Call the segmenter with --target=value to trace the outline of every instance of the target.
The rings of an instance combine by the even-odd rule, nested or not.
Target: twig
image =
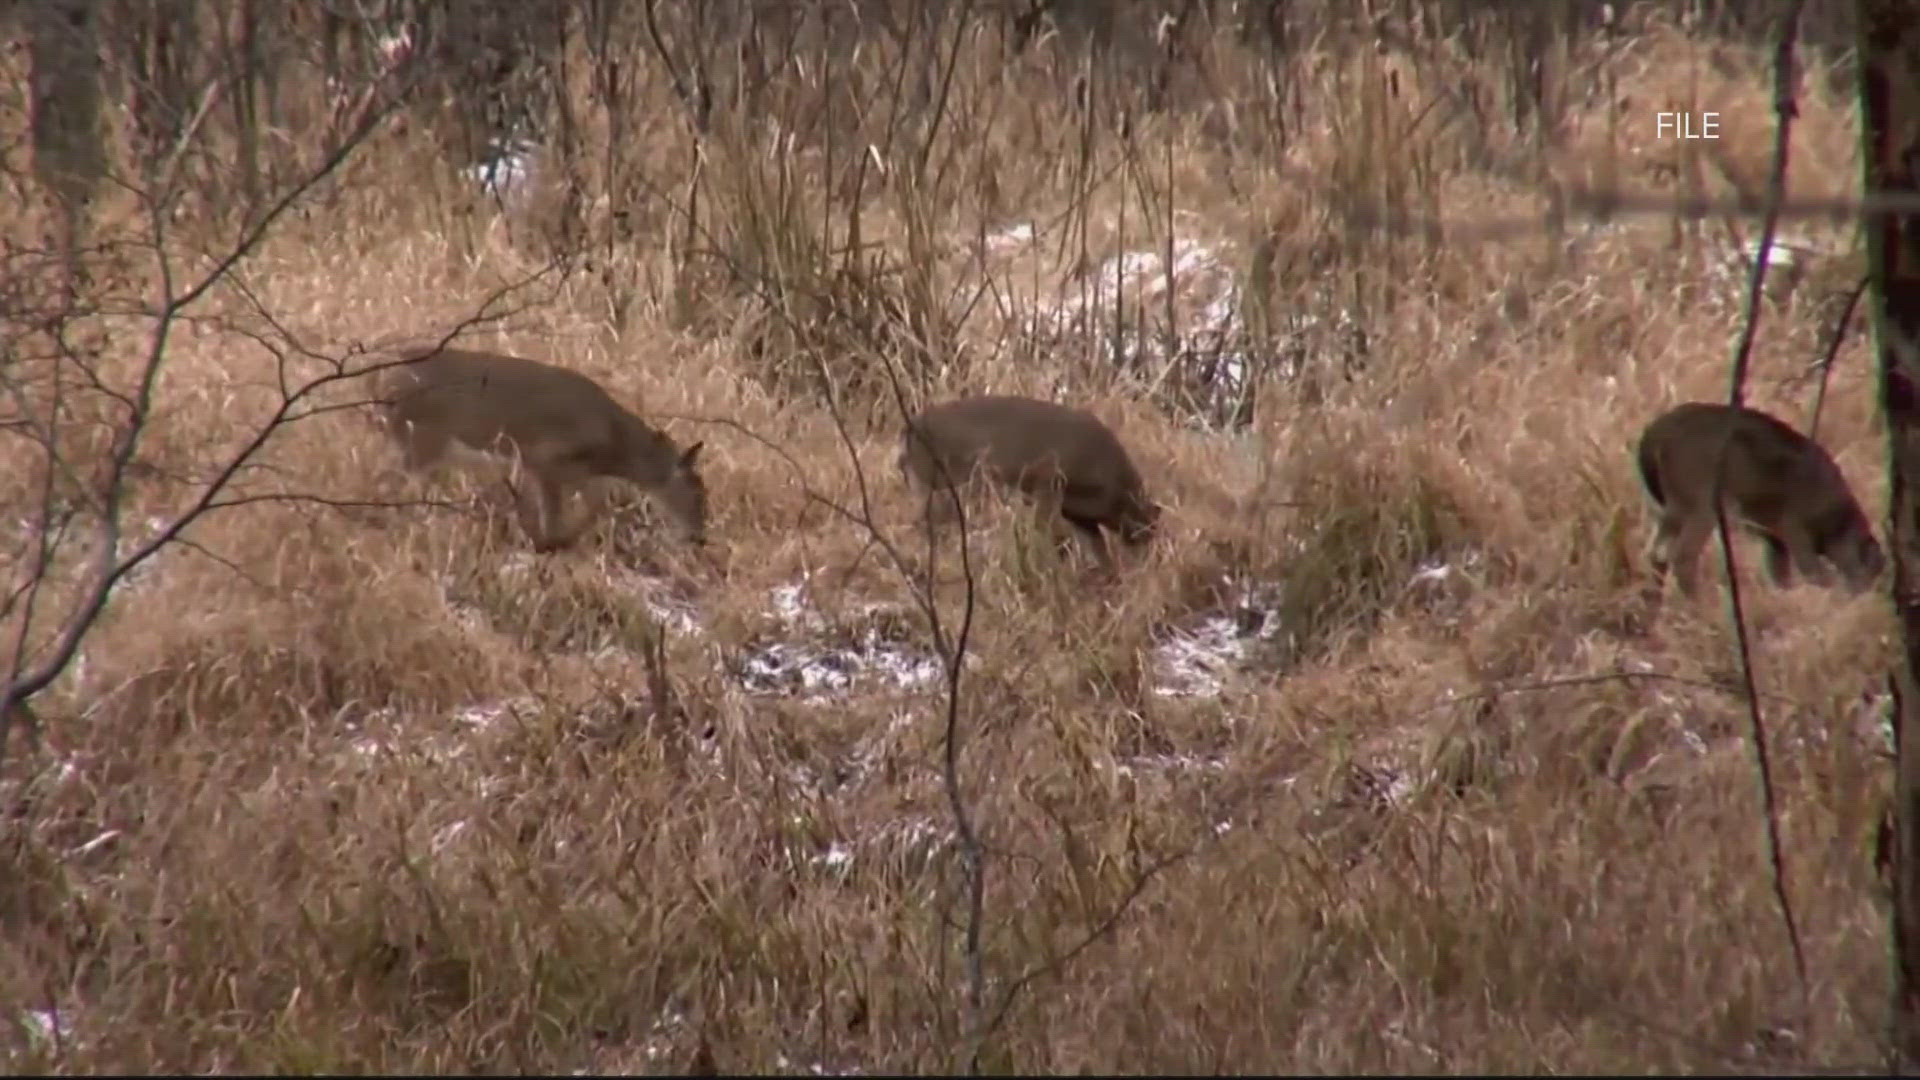
[[[1807,438],[1816,439],[1819,424],[1833,364],[1859,301],[1866,290],[1870,279],[1864,275],[1848,296],[1847,300],[1833,327],[1821,360],[1817,362],[1820,373],[1820,377],[1807,428]]]
[[[286,190],[197,281],[184,289],[175,289],[172,263],[165,252],[166,218],[162,205],[149,205],[150,235],[157,257],[161,296],[134,392],[119,397],[129,412],[108,462],[94,540],[97,547],[83,592],[66,612],[46,654],[29,666],[24,647],[15,650],[0,698],[0,762],[4,762],[9,731],[15,714],[27,715],[23,707],[67,669],[121,581],[168,546],[205,515],[236,501],[222,498],[275,433],[305,415],[300,408],[334,382],[360,378],[373,369],[347,371],[343,365],[284,394],[278,406],[234,452],[223,460],[184,508],[156,533],[123,552],[122,501],[142,437],[154,419],[154,390],[170,347],[171,331],[189,308],[231,275],[284,214],[346,159],[379,118],[370,114],[351,137],[328,154],[325,162]],[[45,537],[35,571],[35,593],[51,553]],[[31,611],[20,632],[23,646]]]
[[[1729,522],[1723,496],[1732,431],[1730,427],[1718,447],[1713,497],[1733,623],[1763,805],[1772,883],[1789,943],[1801,992],[1804,1032],[1813,1022],[1810,975],[1788,888],[1785,857],[1765,726],[1761,711]],[[1791,120],[1798,114],[1793,95],[1794,44],[1804,0],[1786,0],[1775,56],[1775,107],[1777,119],[1773,167],[1769,185],[1769,202],[1758,247],[1753,253],[1744,322],[1734,360],[1729,402],[1736,407],[1742,404],[1751,352],[1762,308],[1762,291],[1784,191],[1789,152]]]
[[[657,12],[658,0],[646,0],[643,7],[645,25],[652,45],[666,73],[675,96],[681,103],[696,135],[706,133],[711,107],[711,90],[703,76],[696,87],[690,87],[681,74],[659,28]],[[692,64],[695,75],[701,74],[699,64]]]

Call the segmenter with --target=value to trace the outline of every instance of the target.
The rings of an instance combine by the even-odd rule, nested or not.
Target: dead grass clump
[[[552,568],[528,561],[517,561],[504,566],[471,567],[448,589],[448,604],[475,609],[484,623],[515,642],[517,647],[539,654],[595,652],[608,649],[635,650],[655,625],[655,618],[647,609],[645,595],[608,593],[602,574],[569,573],[570,567]]]
[[[1284,562],[1285,585],[1279,611],[1284,635],[1281,654],[1272,660],[1283,670],[1303,660],[1338,650],[1353,635],[1366,633],[1380,613],[1394,606],[1418,570],[1440,564],[1450,554],[1459,553],[1468,536],[1461,509],[1417,449],[1390,447],[1380,450],[1336,443],[1316,446],[1309,443],[1287,461],[1285,487],[1299,502],[1301,531],[1290,540],[1291,554]]]

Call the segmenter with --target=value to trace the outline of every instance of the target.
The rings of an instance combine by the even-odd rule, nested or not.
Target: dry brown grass
[[[1875,700],[1890,651],[1885,601],[1806,589],[1745,589],[1814,1007],[1806,1026],[1771,883],[1721,587],[1645,622],[1644,508],[1630,453],[1641,424],[1678,400],[1723,397],[1741,281],[1715,265],[1718,225],[1684,237],[1662,219],[1479,239],[1476,224],[1539,214],[1538,197],[1474,163],[1457,128],[1422,120],[1422,81],[1461,77],[1402,57],[1302,53],[1295,76],[1307,92],[1290,145],[1198,98],[1117,135],[1098,120],[1091,168],[1074,164],[1083,127],[1055,70],[982,39],[964,54],[935,180],[916,190],[900,157],[858,194],[865,237],[899,260],[863,286],[895,300],[832,323],[817,301],[836,282],[793,237],[847,221],[850,184],[825,182],[825,154],[794,151],[791,205],[769,203],[770,135],[733,143],[732,174],[708,192],[705,245],[756,258],[756,278],[690,270],[672,213],[607,251],[632,284],[620,321],[592,275],[573,276],[473,343],[575,365],[683,442],[702,438],[717,564],[705,568],[628,522],[544,562],[514,533],[456,513],[265,503],[213,514],[119,592],[72,670],[40,703],[48,745],[7,763],[11,817],[0,865],[0,1057],[11,1071],[678,1071],[707,1052],[723,1071],[945,1071],[964,1045],[957,865],[941,772],[942,683],[865,681],[821,700],[742,687],[749,648],[786,637],[928,646],[905,579],[808,491],[858,508],[857,472],[816,384],[765,378],[769,358],[844,372],[848,433],[881,527],[904,543],[915,503],[893,470],[898,416],[877,373],[915,314],[945,313],[954,342],[909,379],[914,396],[979,391],[1061,394],[1109,420],[1168,509],[1153,556],[1118,586],[1099,590],[1004,514],[974,538],[978,607],[962,690],[963,780],[989,856],[983,952],[988,1006],[1009,1005],[981,1052],[989,1072],[1711,1071],[1875,1059],[1886,996],[1886,919],[1868,855],[1885,776]],[[1090,294],[1071,270],[1179,237],[1242,269],[1265,238],[1277,253],[1272,311],[1358,310],[1369,344],[1359,375],[1271,378],[1249,433],[1196,431],[1112,371],[1096,326],[1027,335],[1022,307]],[[494,216],[451,213],[451,182],[383,135],[343,175],[335,204],[283,222],[241,270],[259,307],[324,346],[449,326],[540,261]],[[1613,164],[1656,158],[1650,102],[1695,101],[1730,118],[1715,154],[1736,178],[1766,175],[1766,51],[1648,27],[1611,63],[1627,110],[1574,103],[1550,172],[1675,188]],[[271,402],[272,356],[211,321],[180,328],[146,457],[185,470],[246,435]],[[1279,628],[1212,697],[1152,693],[1156,637],[1235,600],[1232,581],[1276,587]],[[352,410],[292,425],[267,447],[268,486],[360,498],[393,453]],[[1767,309],[1749,400],[1805,426],[1823,297],[1811,287]],[[1886,498],[1866,347],[1857,337],[1841,350],[1820,432],[1878,524]],[[1858,185],[1851,102],[1802,86],[1792,190],[1845,195]],[[1341,223],[1367,201],[1452,222],[1445,242],[1368,238]],[[1251,64],[1224,38],[1205,54],[1220,99],[1251,94]],[[669,177],[689,142],[665,122],[626,144]],[[135,518],[179,504],[183,489],[159,473],[134,488]],[[149,324],[120,319],[103,362],[135,362]],[[769,596],[802,581],[818,625],[779,617]],[[662,629],[671,707],[652,697],[647,645]],[[1026,221],[1037,239],[1009,254],[984,240]],[[0,497],[24,505],[33,477],[5,468]],[[835,93],[880,101],[879,66]],[[662,621],[658,604],[698,611],[699,633]],[[950,623],[959,604],[951,557],[939,595]],[[1383,93],[1384,63],[1426,73]],[[250,317],[231,288],[205,310]],[[57,1010],[61,1038],[29,1030]]]

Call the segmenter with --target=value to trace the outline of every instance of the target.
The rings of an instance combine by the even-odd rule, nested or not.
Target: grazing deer
[[[970,481],[977,470],[993,482],[1019,489],[1073,526],[1106,570],[1111,571],[1114,563],[1101,528],[1114,531],[1131,547],[1150,541],[1161,510],[1145,496],[1140,476],[1115,434],[1092,413],[1057,404],[1016,396],[977,396],[949,402],[927,409],[904,425],[898,468],[926,492],[925,518],[931,530],[936,519],[950,520],[957,511],[957,490],[942,498],[950,481],[956,488]]]
[[[1638,444],[1638,466],[1646,491],[1662,515],[1648,551],[1663,583],[1670,570],[1676,571],[1685,594],[1695,593],[1697,564],[1701,548],[1717,524],[1712,499],[1716,458],[1723,442],[1726,448],[1723,499],[1729,521],[1738,521],[1766,543],[1768,573],[1777,585],[1789,585],[1794,569],[1819,585],[1831,582],[1821,560],[1837,566],[1849,587],[1858,592],[1870,586],[1884,568],[1884,554],[1842,473],[1826,450],[1779,419],[1754,409],[1715,403],[1693,402],[1676,406],[1647,425]]]
[[[533,480],[518,492],[519,519],[537,552],[550,552],[572,544],[594,520],[594,508],[571,531],[561,526],[566,497],[579,485],[597,476],[627,479],[666,507],[687,540],[698,546],[705,542],[706,492],[694,465],[702,442],[680,452],[672,440],[621,406],[595,381],[576,371],[507,354],[431,346],[402,347],[391,353],[398,362],[378,372],[385,427],[401,447],[407,468],[422,473],[445,461],[490,457],[514,463]]]

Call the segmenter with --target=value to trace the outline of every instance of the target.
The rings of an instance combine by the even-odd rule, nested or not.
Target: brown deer
[[[398,362],[379,371],[378,382],[385,427],[401,448],[407,468],[424,473],[443,463],[504,460],[532,479],[517,498],[520,521],[536,551],[546,553],[572,544],[593,522],[592,508],[571,530],[561,524],[566,499],[579,485],[598,476],[625,479],[665,506],[687,540],[698,546],[705,542],[706,491],[695,465],[702,442],[680,451],[672,440],[617,403],[598,383],[576,371],[525,358],[483,351],[415,344],[391,351]]]
[[[899,469],[926,492],[925,520],[931,530],[937,520],[950,520],[956,513],[957,488],[980,476],[1006,487],[1016,488],[1036,500],[1044,512],[1056,513],[1073,527],[1105,569],[1111,571],[1114,563],[1103,529],[1115,532],[1132,548],[1151,540],[1161,511],[1145,495],[1141,478],[1122,444],[1104,423],[1088,411],[1024,397],[991,395],[965,398],[931,407],[908,421],[902,435]]]
[[[1768,574],[1778,586],[1790,584],[1795,568],[1816,584],[1831,583],[1823,562],[1831,563],[1855,592],[1869,587],[1885,567],[1884,554],[1843,475],[1827,451],[1781,420],[1752,408],[1692,401],[1661,414],[1643,430],[1636,457],[1646,491],[1661,514],[1648,550],[1663,583],[1671,570],[1677,574],[1684,593],[1694,594],[1699,551],[1717,526],[1712,500],[1716,457],[1723,442],[1726,447],[1723,498],[1729,522],[1737,521],[1766,544]]]

